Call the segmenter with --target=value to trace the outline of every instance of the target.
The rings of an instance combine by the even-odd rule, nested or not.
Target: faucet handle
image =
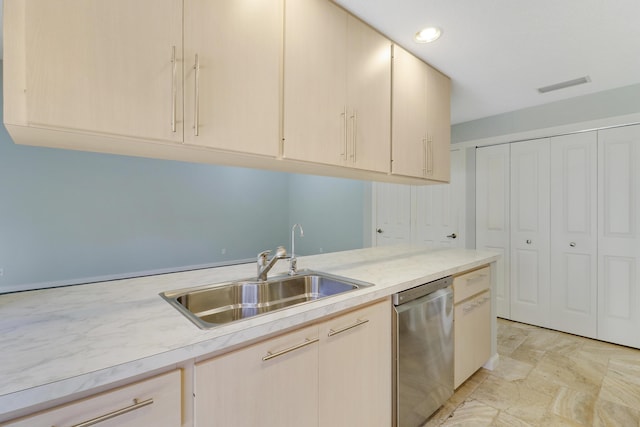
[[[260,252],[257,257],[258,264],[263,266],[266,265],[267,259],[267,258],[271,252],[271,250],[267,250]]]

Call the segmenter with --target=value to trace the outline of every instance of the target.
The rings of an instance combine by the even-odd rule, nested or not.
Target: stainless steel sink
[[[294,276],[284,276],[274,277],[266,281],[245,280],[223,284],[209,285],[193,288],[164,292],[159,294],[199,327],[205,329],[304,303],[370,286],[371,284],[341,277],[312,271],[302,271]]]

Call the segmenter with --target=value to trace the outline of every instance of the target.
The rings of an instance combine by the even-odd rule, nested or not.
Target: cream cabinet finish
[[[347,313],[321,323],[309,326],[197,364],[195,370],[195,427],[232,425],[238,427],[259,425],[277,427],[318,425],[328,427],[362,425],[387,427],[391,419],[391,337],[390,302],[385,301]]]
[[[320,382],[319,425],[328,427],[353,426],[388,427],[391,423],[391,308],[388,300],[368,307],[342,315],[320,325],[321,344],[319,348],[320,354]]]
[[[392,173],[396,174],[448,182],[450,174],[450,79],[429,66],[399,46],[395,44],[393,48],[392,115]]]
[[[489,266],[455,277],[453,285],[454,295],[454,387],[457,388],[482,366],[491,358],[491,325],[492,321],[491,306],[491,276]]]
[[[75,402],[48,410],[13,421],[2,425],[6,427],[27,427],[72,426],[92,420],[102,427],[132,427],[149,426],[182,427],[182,391],[181,370],[175,370],[164,374]],[[105,421],[96,422],[102,417]]]
[[[9,2],[10,17],[23,15],[24,59],[22,74],[23,83],[9,92],[11,104],[24,97],[25,107],[21,115],[9,115],[7,122],[31,126],[142,139],[153,142],[185,143],[219,149],[277,157],[279,148],[280,131],[283,0],[222,0],[211,2],[200,0],[137,0],[97,1],[64,0],[60,1],[26,0],[20,12],[14,2]]]
[[[310,326],[197,364],[195,370],[195,427],[222,426],[246,427],[261,426],[289,426],[316,425],[318,417],[318,326]],[[262,360],[270,355],[291,350],[268,360]]]
[[[280,109],[283,15],[283,0],[185,0],[184,51],[184,101],[185,116],[184,139],[185,143],[221,149],[277,157],[279,149],[280,129]]]
[[[182,0],[61,0],[57,1],[39,0],[9,1],[5,2],[5,16],[9,23],[5,30],[6,47],[5,59],[10,67],[4,77],[10,84],[5,86],[5,123],[53,129],[106,134],[161,141],[182,142],[182,70],[177,63],[182,55]]]
[[[285,13],[284,120],[283,154],[284,158],[383,172],[389,172],[390,138],[391,42],[371,28],[328,0],[296,0],[287,2]]]

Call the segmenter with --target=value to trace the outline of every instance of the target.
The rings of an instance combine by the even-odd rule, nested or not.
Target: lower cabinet
[[[319,417],[319,425],[330,427],[376,426],[387,427],[391,424],[391,310],[390,302],[385,300],[381,303],[334,318],[321,324],[320,329],[321,342],[319,347],[320,357],[319,372],[320,376]]]
[[[491,358],[491,311],[490,270],[488,266],[454,278],[454,375],[454,387],[457,388]]]
[[[226,426],[242,427],[265,426],[375,426],[388,427],[391,422],[391,312],[389,300],[384,301],[330,319],[197,364],[195,368],[195,427]]]
[[[4,424],[5,427],[17,427],[86,426],[98,424],[102,427],[130,427],[149,426],[178,427],[182,426],[182,391],[181,370],[174,371],[74,402],[47,410]]]

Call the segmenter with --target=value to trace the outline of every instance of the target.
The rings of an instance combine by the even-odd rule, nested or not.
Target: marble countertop
[[[0,415],[111,384],[142,374],[201,357],[347,309],[388,296],[399,291],[436,279],[480,266],[498,259],[499,255],[491,252],[459,249],[431,250],[415,246],[388,246],[302,257],[298,258],[298,268],[320,271],[371,283],[376,285],[202,331],[158,295],[164,291],[248,278],[255,275],[255,263],[42,290],[0,295]],[[269,275],[285,274],[289,263],[279,261]]]

